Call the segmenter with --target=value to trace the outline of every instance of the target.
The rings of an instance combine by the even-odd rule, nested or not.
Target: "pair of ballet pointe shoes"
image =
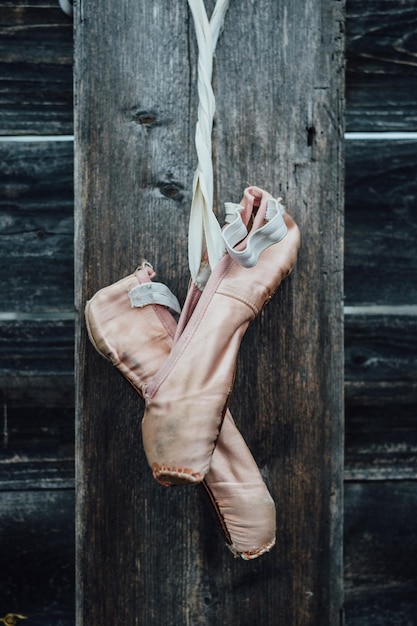
[[[211,274],[203,291],[192,282],[178,324],[171,311],[180,313],[178,301],[164,284],[152,282],[156,274],[147,261],[133,274],[98,292],[86,305],[86,321],[90,339],[97,351],[113,363],[145,401],[142,435],[145,453],[156,480],[165,486],[201,483],[207,491],[231,551],[244,559],[253,559],[270,550],[275,542],[275,506],[254,459],[227,408],[233,385],[236,359],[242,338],[249,324],[268,301],[295,264],[299,245],[299,230],[288,214],[281,214],[279,203],[260,189],[252,187],[246,190],[241,205],[227,205],[229,223],[223,232],[227,252]]]

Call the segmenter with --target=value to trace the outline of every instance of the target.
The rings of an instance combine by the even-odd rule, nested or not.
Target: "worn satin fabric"
[[[100,291],[86,305],[86,319],[89,335],[94,347],[117,367],[142,396],[143,390],[167,358],[171,350],[176,329],[176,322],[170,313],[161,305],[150,305],[140,309],[131,308],[128,292],[139,283],[148,282],[154,275],[150,268],[146,267]],[[254,459],[228,410],[211,459],[211,465],[203,483],[219,519],[229,545],[233,553],[247,559],[254,558],[271,549],[275,542],[276,517],[275,506]],[[194,307],[193,297],[198,300],[197,294],[190,292],[187,309],[190,315]]]
[[[180,484],[184,482],[201,481],[209,470],[211,459],[233,385],[236,359],[242,338],[249,324],[270,299],[282,281],[289,273],[295,264],[299,245],[299,230],[290,216],[285,213],[284,218],[289,229],[285,238],[262,252],[255,267],[243,268],[234,262],[228,255],[224,256],[211,275],[191,316],[185,323],[180,317],[179,325],[183,330],[163,365],[146,386],[144,393],[146,405],[142,428],[143,442],[146,456],[156,479],[165,484]]]

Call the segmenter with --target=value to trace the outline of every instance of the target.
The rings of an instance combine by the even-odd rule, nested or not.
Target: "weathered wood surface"
[[[358,536],[367,532],[373,500],[364,484],[361,498],[349,496],[359,487],[355,480],[375,482],[379,498],[391,500],[398,482],[378,483],[384,478],[405,479],[415,476],[415,419],[416,393],[412,355],[415,336],[411,319],[407,319],[404,342],[398,329],[404,319],[369,316],[365,321],[350,315],[346,317],[346,425],[345,476],[348,480],[345,504],[347,518],[358,530],[346,546],[345,557],[349,564],[346,605],[348,626],[371,626],[412,621],[416,611],[414,594],[402,585],[402,572],[381,591],[361,565],[364,585],[350,584],[356,565]],[[46,320],[8,320],[1,328],[1,358],[2,406],[8,418],[7,444],[2,447],[1,482],[4,489],[40,489],[73,485],[72,450],[72,321]],[[22,262],[15,258],[11,274],[9,253],[2,255],[0,282],[7,285],[7,298],[2,298],[2,311],[72,310],[72,224],[66,218],[72,214],[72,145],[58,148],[51,144],[30,149],[24,145],[0,146],[1,249],[29,252]],[[415,150],[413,144],[347,142],[346,273],[346,304],[391,304],[415,302],[414,232],[415,226]],[[2,1],[0,8],[0,90],[1,130],[3,134],[72,133],[72,25],[54,0],[38,3]],[[416,1],[347,1],[347,130],[416,130],[416,69],[413,39],[416,26]],[[392,506],[379,542],[389,546],[392,529],[399,528],[405,517],[414,518],[413,483],[409,483],[408,507]],[[55,590],[50,588],[43,601],[51,625],[73,626],[73,616],[61,617]],[[178,199],[184,194],[180,180],[161,179],[155,193]],[[243,424],[259,461],[264,463],[266,445],[251,425]],[[25,499],[25,525],[31,537],[38,532],[30,497]],[[14,568],[8,584],[32,577]],[[406,543],[397,544],[400,562],[405,563],[408,555]],[[148,141],[154,131],[139,109],[132,114],[146,123]],[[8,508],[11,517],[22,505],[18,494],[15,507],[11,493]],[[54,529],[54,506],[47,508],[48,526]],[[172,276],[182,297],[186,285]],[[74,558],[69,548],[65,568],[70,568]],[[13,163],[13,175],[6,174],[4,163]],[[64,212],[65,232],[56,230]],[[214,535],[212,549],[218,550],[219,535]],[[372,570],[372,544],[366,558]],[[39,242],[34,238],[40,213]],[[3,544],[10,544],[7,533],[1,534]],[[257,348],[249,335],[247,341],[253,351]],[[48,253],[59,261],[53,268]],[[241,377],[258,376],[254,369]],[[14,210],[10,209],[13,194],[17,200]],[[45,577],[50,575],[50,567],[43,567]],[[386,265],[384,274],[375,266]],[[33,559],[43,560],[40,552]]]
[[[30,318],[2,320],[0,324],[0,399],[2,410],[2,448],[0,458],[0,490],[21,490],[74,487],[74,389],[73,380],[74,322],[70,319],[54,319],[42,318],[34,319]]]
[[[238,200],[247,180],[283,194],[303,233],[303,246],[296,271],[245,336],[232,403],[236,416],[256,454],[278,505],[278,545],[270,555],[250,563],[231,559],[193,488],[165,490],[156,485],[144,460],[140,442],[141,405],[130,386],[87,345],[82,313],[85,300],[99,288],[131,271],[143,255],[155,263],[160,278],[183,297],[187,285],[186,237],[195,155],[193,142],[196,110],[196,46],[186,4],[165,1],[104,3],[99,13],[89,0],[76,9],[76,105],[76,296],[78,315],[78,518],[78,624],[121,622],[129,624],[273,624],[337,624],[341,607],[341,430],[342,336],[341,289],[343,86],[343,2],[321,5],[293,2],[232,3],[216,57],[216,92],[218,103],[214,148],[218,201]],[[276,34],[283,31],[287,46]]]
[[[417,322],[415,314],[383,313],[356,313],[353,308],[345,317],[345,377],[347,390],[346,395],[348,400],[355,402],[355,386],[380,382],[394,386],[401,382],[409,385],[411,394],[417,377]],[[19,373],[22,378],[37,376],[47,382],[52,381],[54,385],[58,377],[62,377],[63,382],[72,380],[73,368],[73,347],[74,321],[70,319],[40,318],[35,319],[3,320],[0,325],[0,379],[3,384],[14,388],[13,375]],[[69,402],[70,396],[62,401]],[[370,396],[366,404],[373,400]],[[25,394],[31,393],[25,390]]]
[[[50,319],[41,317],[37,319],[29,318],[0,321],[0,384],[8,388],[34,386],[33,379],[42,380],[44,385],[55,386],[61,382],[61,388],[73,380],[74,360],[74,319]],[[66,400],[69,406],[73,406],[71,395],[67,395]]]
[[[2,411],[2,449],[0,459],[0,490],[20,490],[58,488],[74,488],[74,416],[73,399],[74,393],[73,384],[45,379],[42,386],[27,389],[3,386],[0,395]]]
[[[2,214],[0,222],[1,252],[0,278],[8,296],[2,300],[1,308],[6,311],[71,311],[73,306],[73,147],[71,142],[21,143],[0,143],[0,207]],[[348,141],[346,145],[346,217],[345,240],[345,304],[350,305],[375,304],[417,304],[417,266],[413,243],[416,239],[417,215],[415,210],[417,154],[415,141]],[[156,192],[163,197],[163,193],[179,198],[183,192],[173,181],[161,180]]]
[[[417,168],[417,141],[404,140],[391,141],[377,140],[373,141],[347,141],[346,146],[347,163],[346,176],[345,239],[345,304],[350,305],[404,305],[417,304],[417,262],[415,252],[415,243],[417,239],[417,213],[416,208],[417,186],[416,174]]]
[[[417,504],[417,493],[415,481],[394,482],[350,483],[345,484],[345,540],[344,551],[345,573],[345,606],[347,626],[375,626],[410,625],[415,623],[417,603],[415,593],[417,536],[415,520]]]
[[[344,474],[345,480],[352,481],[411,480],[417,479],[417,445],[416,422],[416,401],[412,404],[404,405],[399,402],[394,406],[382,407],[357,407],[347,406],[346,413],[345,452],[345,467]],[[393,518],[392,523],[394,528],[396,523]]]
[[[0,8],[0,134],[66,134],[72,131],[72,22],[60,9],[56,0],[50,0],[37,4],[23,0],[2,1]],[[417,126],[417,73],[415,59],[415,36],[417,25],[417,0],[347,0],[346,38],[347,42],[347,131],[393,130],[415,130]]]
[[[345,478],[360,480],[403,479],[417,478],[417,434],[416,430],[417,384],[417,319],[415,315],[345,315],[345,396],[346,400],[345,469]]]
[[[73,216],[73,142],[0,142],[0,241],[1,245],[0,260],[0,280],[4,296],[1,300],[0,310],[8,312],[30,312],[73,311],[73,239],[74,235]]]
[[[415,447],[414,436],[415,407],[417,403],[416,320],[412,315],[349,315],[345,316],[345,373],[346,417],[346,472],[349,477],[381,476],[385,466],[398,475],[415,471],[414,464]],[[73,339],[74,325],[72,320],[41,319],[34,320],[15,320],[3,321],[0,326],[0,379],[9,407],[9,422],[11,408],[27,407],[28,418],[38,422],[35,416],[51,409],[57,420],[54,428],[59,428],[59,415],[71,411],[73,399]],[[33,432],[25,434],[28,443]]]
[[[417,397],[417,334],[416,319],[414,315],[350,314],[345,316],[345,386],[346,410],[345,479],[411,478],[415,476],[417,443],[415,433]],[[72,320],[4,320],[0,326],[0,379],[3,390],[3,401],[8,408],[9,426],[33,453],[39,453],[35,460],[62,463],[65,467],[63,480],[68,480],[67,460],[73,458],[72,448],[69,458],[67,444],[72,435],[73,377],[73,341],[74,325]],[[23,419],[34,424],[33,430],[22,429],[21,422],[11,427],[12,412],[21,411]],[[65,457],[48,457],[49,450],[67,450]],[[7,450],[8,458],[13,458],[17,453],[9,438]],[[255,436],[254,445],[258,454],[262,454],[262,448]],[[257,375],[256,371],[246,370],[246,378]],[[16,469],[15,480],[20,485],[22,480]],[[43,476],[43,465],[37,476]],[[42,433],[42,440],[36,433]]]
[[[0,557],[2,568],[0,579],[1,617],[8,613],[21,613],[29,618],[27,622],[34,626],[70,626],[74,624],[74,515],[74,490],[45,490],[14,492],[0,490]]]
[[[73,64],[73,44],[72,21],[60,8],[57,0],[47,0],[40,2],[29,2],[25,0],[3,0],[0,4],[0,135],[50,134],[71,134],[73,126],[72,68]]]
[[[382,382],[388,385],[400,382],[409,383],[411,391],[417,384],[417,320],[416,315],[350,314],[345,316],[345,376],[348,389],[352,388],[352,393],[347,392],[347,399],[354,397],[354,387],[356,383],[367,382]]]
[[[346,94],[347,98],[346,115],[347,131],[415,131],[417,127],[417,65],[416,60],[417,0],[347,0],[347,20],[346,24],[347,50]]]
[[[417,476],[417,445],[415,405],[412,410],[399,406],[396,413],[391,407],[391,411],[363,409],[352,416],[347,409],[345,443],[345,467],[344,476],[347,481],[416,480]],[[395,529],[396,521],[393,517],[392,525]]]

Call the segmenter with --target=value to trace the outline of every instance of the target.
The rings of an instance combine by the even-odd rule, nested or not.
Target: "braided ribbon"
[[[212,79],[213,59],[217,42],[229,4],[229,0],[217,0],[209,22],[203,0],[188,0],[189,5],[194,21],[199,54],[198,59],[198,94],[199,98],[198,117],[196,125],[195,142],[198,159],[198,164],[195,172],[193,186],[193,196],[190,213],[188,245],[189,265],[192,279],[199,287],[203,288],[212,270],[223,256],[225,252],[225,248],[219,223],[213,211],[213,195],[212,132],[215,109],[215,99],[211,83]],[[207,254],[208,264],[205,259]]]

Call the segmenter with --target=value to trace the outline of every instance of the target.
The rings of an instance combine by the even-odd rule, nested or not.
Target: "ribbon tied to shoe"
[[[245,248],[241,250],[235,249],[236,245],[247,237],[248,233],[247,228],[242,219],[242,212],[245,210],[243,206],[229,202],[225,203],[226,213],[226,221],[227,225],[222,232],[223,239],[228,253],[235,262],[246,268],[254,267],[258,261],[260,254],[268,247],[282,240],[287,233],[287,227],[283,218],[285,210],[283,206],[280,202],[281,198],[269,198],[267,201],[267,208],[265,218],[266,223],[262,226],[250,233],[245,244]]]
[[[215,110],[215,98],[211,82],[213,66],[213,59],[218,39],[229,4],[229,0],[217,0],[210,20],[208,19],[203,0],[188,0],[194,22],[198,48],[198,94],[199,98],[197,122],[195,132],[195,140],[198,162],[194,177],[192,202],[190,212],[188,246],[189,266],[192,279],[202,289],[206,283],[209,275],[225,253],[221,232],[221,228],[213,211],[213,186],[212,141],[211,137]]]
[[[271,245],[278,242],[286,235],[287,229],[282,215],[284,211],[279,199],[268,199],[264,225],[258,227],[250,233],[243,249],[235,247],[249,234],[242,217],[243,206],[226,202],[226,220],[229,225],[222,231],[213,210],[213,171],[211,138],[215,108],[215,99],[211,83],[214,53],[228,7],[229,0],[217,0],[210,21],[208,19],[203,0],[187,0],[194,20],[199,55],[198,60],[198,89],[199,101],[195,137],[198,164],[195,173],[193,187],[193,197],[190,212],[188,246],[190,272],[193,281],[200,289],[204,288],[211,273],[227,251],[234,261],[244,267],[253,267],[257,263],[260,253]]]
[[[178,314],[181,314],[181,308],[177,298],[169,289],[165,284],[157,282],[148,282],[141,284],[139,284],[128,292],[132,308],[142,308],[150,304],[156,304],[165,306],[172,311]]]

